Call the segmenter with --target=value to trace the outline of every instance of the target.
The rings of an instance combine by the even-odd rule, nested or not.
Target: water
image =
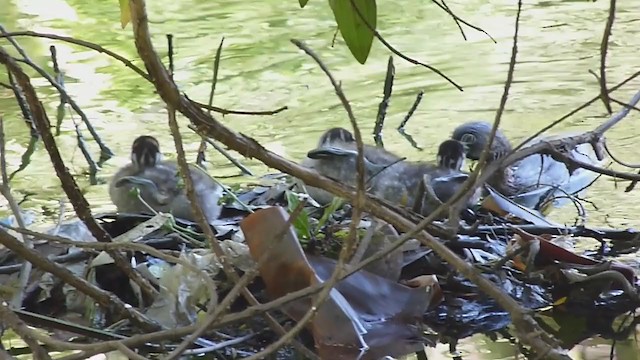
[[[365,134],[371,134],[383,84],[389,52],[376,42],[366,65],[357,64],[338,35],[337,46],[331,47],[336,25],[325,1],[313,0],[302,10],[296,0],[251,2],[236,0],[213,1],[193,0],[176,1],[154,0],[148,4],[155,47],[167,62],[165,33],[173,33],[176,50],[176,81],[193,100],[208,102],[213,60],[220,38],[225,37],[214,105],[231,109],[266,110],[287,105],[290,109],[275,116],[258,117],[231,115],[216,117],[235,130],[251,136],[269,149],[293,159],[302,159],[322,131],[332,126],[350,127],[347,118],[327,79],[314,62],[289,42],[293,37],[304,41],[318,53],[341,82]],[[452,19],[430,2],[391,0],[379,3],[379,32],[404,54],[437,67],[465,88],[461,93],[433,73],[396,58],[396,79],[384,134],[386,148],[414,160],[435,158],[436,145],[463,121],[482,118],[492,121],[503,89],[511,51],[516,1],[448,1],[448,5],[463,19],[488,31],[497,41],[496,45],[485,35],[465,27],[465,42]],[[588,70],[598,71],[600,42],[609,7],[607,1],[527,1],[523,8],[517,68],[501,126],[510,138],[520,140],[598,94],[599,86]],[[89,186],[86,163],[76,145],[73,123],[68,115],[57,140],[67,163],[96,212],[115,210],[108,198],[106,182],[118,167],[129,161],[129,146],[136,136],[147,133],[158,137],[170,158],[172,143],[163,102],[155,95],[153,86],[119,63],[86,49],[46,39],[18,38],[34,61],[51,71],[48,46],[55,42],[69,93],[90,118],[105,142],[117,154],[99,171],[99,186]],[[99,44],[130,59],[137,59],[130,28],[121,29],[117,1],[89,2],[77,0],[1,0],[0,23],[11,30],[31,30],[71,36]],[[57,218],[58,200],[64,196],[45,151],[40,144],[29,168],[16,177],[12,185],[18,200],[29,194],[22,206],[37,212],[40,223]],[[609,179],[601,179],[590,189],[587,199],[597,205],[597,211],[587,204],[590,224],[599,226],[638,227],[640,192],[623,193],[624,185]],[[608,58],[608,84],[614,85],[638,70],[638,2],[620,1]],[[17,167],[29,136],[11,92],[0,88],[0,107],[7,135],[7,160],[11,171]],[[634,123],[640,116],[634,113],[607,133],[608,144],[617,157],[635,163],[640,157],[635,142],[640,130]],[[558,126],[553,132],[578,132],[594,128],[608,117],[602,104],[597,103]],[[423,101],[406,128],[426,150],[417,152],[395,130],[421,89],[425,91]],[[209,170],[216,176],[238,175],[238,170],[211,149]],[[33,80],[52,120],[59,96],[39,78]],[[614,93],[613,98],[627,102],[640,87],[639,78]],[[186,147],[193,159],[200,139],[183,126]],[[555,212],[553,217],[569,222],[575,217],[571,206]],[[270,170],[254,160],[241,159],[258,175]],[[473,355],[483,359],[503,358],[481,352]],[[2,198],[1,216],[9,212]],[[228,182],[247,182],[251,179],[243,177]],[[99,156],[97,146],[90,144],[95,157]]]

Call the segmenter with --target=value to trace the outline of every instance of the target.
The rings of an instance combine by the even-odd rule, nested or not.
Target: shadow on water
[[[194,101],[207,102],[210,85],[213,57],[222,36],[226,37],[214,104],[221,107],[248,110],[268,110],[287,105],[290,109],[275,116],[261,117],[226,115],[222,121],[235,130],[251,136],[271,150],[293,159],[301,159],[320,133],[331,126],[349,126],[345,114],[322,72],[289,42],[291,37],[306,41],[319,54],[342,83],[366,135],[371,133],[381,97],[388,52],[376,42],[366,65],[357,64],[339,37],[336,47],[331,47],[335,24],[326,2],[311,1],[305,9],[300,9],[297,1],[177,1],[155,0],[148,3],[155,44],[160,54],[166,54],[165,34],[173,33],[176,52],[176,80]],[[378,4],[379,30],[394,46],[408,55],[438,67],[465,87],[461,93],[434,74],[396,59],[395,91],[388,112],[384,143],[390,150],[414,160],[435,157],[435,146],[461,122],[481,118],[492,120],[503,88],[511,47],[515,7],[513,3],[470,1],[449,4],[459,16],[489,32],[498,43],[473,30],[464,29],[469,41],[464,42],[455,23],[433,4],[393,0]],[[505,134],[520,140],[596,95],[600,88],[588,70],[599,67],[599,47],[609,2],[532,1],[523,8],[518,66],[503,122]],[[59,60],[66,75],[66,88],[93,122],[104,141],[117,153],[98,174],[100,185],[88,186],[87,166],[76,144],[73,123],[67,114],[61,136],[56,139],[96,212],[114,210],[108,199],[106,182],[120,165],[129,162],[129,146],[135,137],[146,132],[157,137],[168,151],[172,145],[163,104],[150,84],[128,69],[106,57],[81,48],[57,42]],[[10,0],[0,13],[0,22],[10,30],[34,30],[71,36],[102,45],[130,59],[137,59],[130,28],[121,30],[117,3],[73,0]],[[58,209],[58,200],[64,196],[44,150],[40,144],[29,167],[15,178],[13,186],[18,198],[29,195],[23,205],[36,211],[41,222]],[[598,206],[599,211],[590,210],[590,224],[631,228],[640,213],[638,192],[624,193],[622,186],[609,179],[601,179],[591,188],[587,198]],[[619,7],[608,59],[608,82],[614,85],[637,70],[637,24],[632,2],[623,2]],[[0,89],[0,111],[6,121],[8,165],[16,168],[30,138],[10,91]],[[635,141],[640,134],[640,128],[633,124],[638,115],[634,113],[607,134],[609,145],[618,157],[633,162],[639,155]],[[486,341],[478,337],[460,348],[468,359],[490,359],[511,358],[515,350],[510,343]],[[603,105],[597,103],[560,125],[556,131],[583,131],[594,127],[607,117]],[[424,149],[423,153],[412,148],[393,128],[399,124],[420,89],[425,91],[423,102],[406,128]],[[47,39],[19,38],[20,42],[37,63],[51,71]],[[222,176],[235,175],[239,172],[218,153],[209,152],[211,173]],[[39,78],[35,80],[42,101],[54,115],[59,96]],[[184,128],[186,150],[195,158],[199,138]],[[639,81],[634,81],[614,96],[624,102],[638,89]],[[253,160],[243,160],[258,176],[270,170]],[[563,221],[573,221],[572,211],[557,211],[553,216]],[[430,359],[447,352],[439,347],[430,354]],[[9,214],[5,203],[1,203],[2,216]],[[246,182],[249,178],[237,178],[229,181]],[[92,144],[91,150],[97,155],[98,149]]]

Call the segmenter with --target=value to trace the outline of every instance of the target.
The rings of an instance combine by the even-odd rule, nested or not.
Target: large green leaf
[[[366,63],[373,41],[374,35],[370,28],[376,29],[377,15],[377,9],[375,0],[328,0],[331,7],[339,29],[345,42],[353,55],[362,64]],[[358,10],[353,7],[356,6]]]
[[[122,29],[124,29],[126,26],[130,21],[131,17],[129,4],[129,0],[119,0],[120,12],[120,17]]]
[[[300,3],[301,8],[305,8],[304,7],[308,2],[310,0],[299,0],[299,5]]]

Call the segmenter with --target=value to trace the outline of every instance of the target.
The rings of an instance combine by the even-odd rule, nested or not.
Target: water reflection
[[[331,47],[335,24],[326,2],[311,1],[305,9],[299,9],[297,1],[261,1],[154,0],[148,3],[156,47],[163,58],[166,51],[165,33],[175,34],[177,82],[192,99],[207,102],[213,58],[221,37],[226,37],[215,101],[216,106],[249,110],[273,109],[286,105],[289,110],[272,117],[226,116],[221,120],[235,130],[250,135],[270,149],[293,159],[301,159],[320,133],[331,126],[348,126],[348,120],[322,71],[288,41],[293,37],[306,41],[318,53],[340,79],[366,135],[371,132],[381,94],[388,53],[381,45],[375,43],[366,66],[357,64],[339,38],[337,47]],[[422,68],[396,60],[396,80],[384,137],[386,147],[413,160],[434,158],[437,144],[459,124],[472,119],[492,119],[501,94],[511,49],[515,5],[513,1],[488,2],[472,1],[449,2],[450,7],[466,20],[485,29],[499,42],[495,44],[483,34],[465,28],[468,41],[463,40],[455,23],[432,3],[391,0],[379,3],[379,31],[404,53],[438,67],[465,87],[460,93],[443,80]],[[598,93],[598,85],[588,71],[599,67],[599,45],[609,2],[529,1],[523,8],[519,54],[514,84],[503,120],[503,130],[511,139],[520,140]],[[88,50],[56,42],[62,69],[66,72],[68,91],[89,116],[109,147],[117,153],[98,174],[103,183],[88,187],[87,166],[77,147],[71,119],[66,118],[58,143],[96,212],[115,209],[108,201],[106,181],[118,167],[128,162],[129,145],[137,135],[149,133],[170,144],[165,109],[150,84],[122,65]],[[117,1],[5,0],[0,22],[11,30],[34,30],[72,36],[100,44],[131,59],[137,59],[130,28],[120,29]],[[46,221],[45,212],[58,210],[57,199],[64,197],[44,149],[39,147],[29,168],[17,176],[13,186],[18,198],[31,193],[24,206],[36,209]],[[598,212],[589,207],[591,224],[633,227],[640,212],[639,192],[623,193],[623,187],[609,179],[601,179],[591,189],[587,198],[598,206]],[[632,2],[621,2],[618,9],[608,61],[608,84],[615,84],[637,70],[637,23]],[[29,137],[11,93],[0,88],[0,106],[9,140],[7,159],[12,170],[17,167]],[[607,134],[610,147],[618,157],[633,162],[639,155],[635,141],[640,133],[640,127],[633,125],[639,116],[634,113]],[[596,104],[561,125],[555,132],[590,130],[607,117],[602,104]],[[399,124],[420,89],[425,91],[424,99],[407,129],[425,150],[419,153],[392,129]],[[54,42],[44,39],[19,38],[33,60],[50,71],[47,47]],[[492,356],[470,350],[466,359],[512,358],[508,344],[480,343]],[[239,172],[220,155],[211,151],[209,168],[214,175],[229,176]],[[40,79],[35,79],[41,99],[53,115],[59,96]],[[615,98],[625,102],[640,87],[638,79],[615,94]],[[185,128],[186,148],[194,159],[199,139]],[[253,160],[243,160],[258,175],[270,170]],[[558,211],[553,215],[563,221],[572,221],[572,211]],[[91,149],[97,158],[99,149],[92,144]],[[8,214],[4,202],[0,210]]]

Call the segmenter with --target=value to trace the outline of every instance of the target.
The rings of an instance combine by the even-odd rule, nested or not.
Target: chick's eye
[[[476,140],[476,138],[473,134],[465,133],[461,138],[461,142],[464,144],[474,144]]]

